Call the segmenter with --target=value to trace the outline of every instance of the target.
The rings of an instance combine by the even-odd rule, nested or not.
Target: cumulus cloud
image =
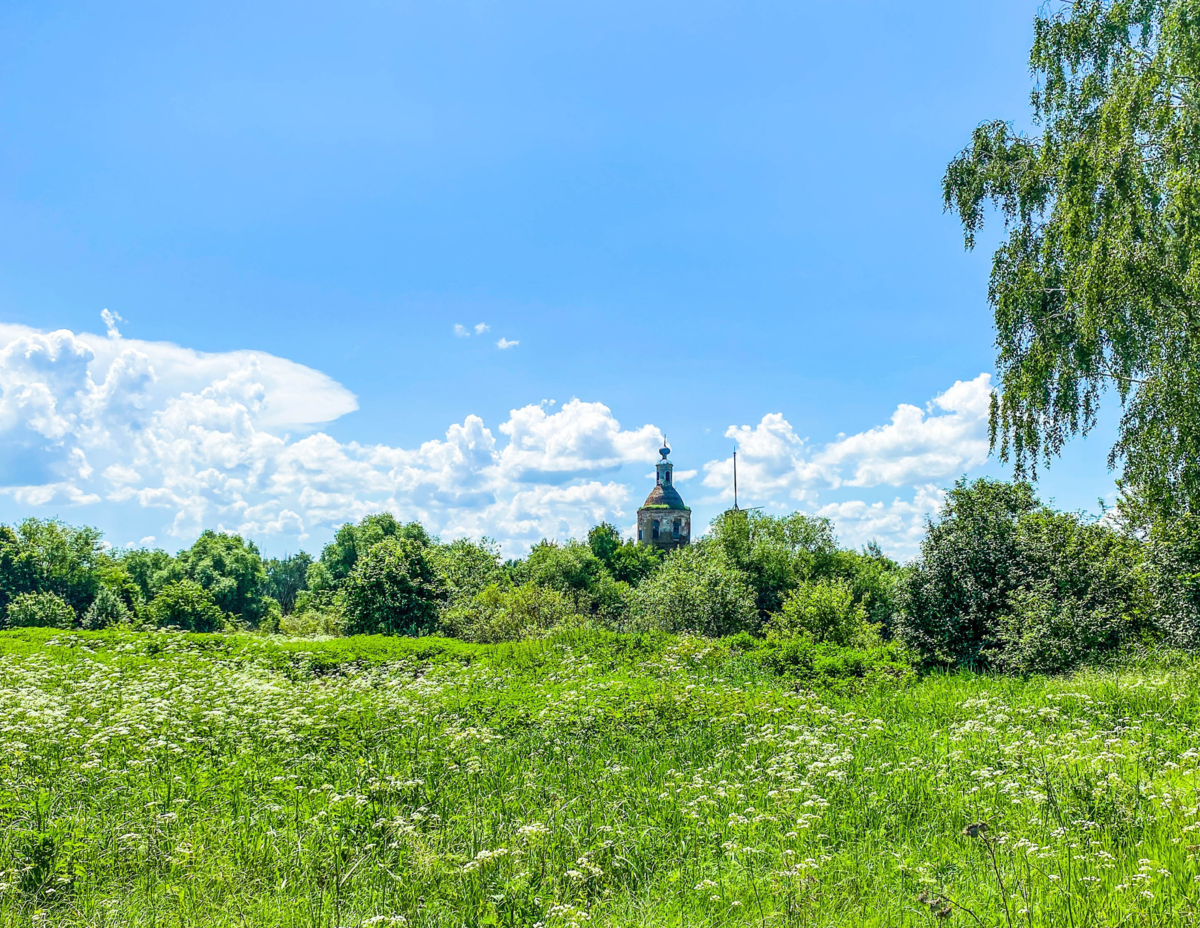
[[[479,322],[474,327],[475,334],[480,335],[489,331],[490,331],[490,327],[487,323]]]
[[[500,350],[504,350],[518,346],[520,344],[519,340],[509,340],[505,337],[501,337],[496,344]]]
[[[767,414],[756,426],[731,426],[724,434],[737,442],[740,498],[775,507],[797,506],[833,518],[846,543],[857,544],[874,537],[886,540],[894,552],[905,556],[914,553],[927,516],[937,510],[941,497],[934,481],[948,482],[983,464],[989,453],[987,422],[991,391],[990,375],[985,373],[967,381],[960,381],[928,402],[923,409],[905,402],[897,407],[886,424],[814,447],[779,413]],[[821,504],[821,492],[850,488],[872,488],[882,486],[912,487],[912,499],[897,498],[890,504],[849,500]],[[715,491],[720,500],[732,499],[732,457],[705,464],[703,484]]]
[[[889,552],[895,557],[906,558],[916,554],[928,519],[936,514],[944,498],[944,491],[936,485],[927,484],[915,487],[911,500],[896,496],[889,504],[879,501],[870,503],[860,500],[850,500],[826,504],[816,509],[816,514],[830,518],[838,528],[839,540],[844,544],[858,548],[873,539],[886,541]]]
[[[459,323],[455,323],[453,329],[454,333],[456,337],[470,337],[470,332],[466,327]]]
[[[322,373],[261,352],[201,353],[170,344],[0,325],[0,491],[22,506],[85,505],[103,500],[162,513],[164,534],[184,539],[212,526],[256,536],[287,535],[301,538],[384,508],[449,536],[491,534],[517,550],[540,538],[583,534],[596,520],[625,518],[630,491],[610,476],[626,462],[652,460],[659,430],[650,425],[626,431],[604,404],[573,400],[555,409],[551,402],[514,409],[494,434],[477,415],[450,426],[443,437],[412,448],[338,442],[317,427],[358,407],[354,395]]]
[[[739,479],[743,487],[764,497],[809,500],[817,488],[900,486],[954,478],[983,463],[988,455],[987,417],[991,391],[990,375],[985,373],[969,381],[960,381],[928,403],[924,409],[908,404],[899,404],[888,424],[838,439],[814,450],[779,412],[765,415],[756,426],[731,426],[724,435],[736,441],[739,452]],[[732,497],[732,457],[706,464],[704,484]]]
[[[239,531],[254,537],[325,538],[336,525],[386,508],[402,519],[418,519],[444,537],[492,535],[514,554],[543,537],[579,537],[601,519],[626,525],[646,488],[641,476],[657,455],[661,432],[651,423],[626,429],[601,402],[547,400],[515,409],[493,428],[476,415],[450,425],[442,436],[412,447],[337,441],[320,426],[358,408],[355,395],[320,371],[260,351],[200,352],[172,344],[125,338],[117,329],[118,315],[106,312],[104,336],[0,324],[0,493],[21,511],[108,504],[143,512],[155,537],[186,540],[206,527]],[[815,446],[780,413],[769,413],[755,425],[730,426],[725,435],[737,441],[742,502],[800,509],[834,518],[844,541],[854,545],[878,536],[897,555],[913,553],[927,516],[937,510],[943,485],[984,461],[990,379],[982,375],[954,385],[922,407],[901,403],[886,424]],[[732,460],[726,458],[675,474],[679,482],[696,477],[711,494],[691,503],[718,509],[732,496]],[[902,488],[890,502],[842,498],[881,486]],[[629,487],[622,471],[638,464]]]

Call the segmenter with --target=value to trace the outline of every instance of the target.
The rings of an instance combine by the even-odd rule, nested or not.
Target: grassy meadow
[[[875,674],[816,684],[773,673],[752,655],[708,639],[587,632],[504,645],[474,645],[446,639],[360,638],[320,641],[262,637],[25,629],[0,633],[0,925],[453,926],[714,925],[1176,925],[1190,922],[1200,891],[1197,859],[1198,664],[1081,674],[1066,678]]]

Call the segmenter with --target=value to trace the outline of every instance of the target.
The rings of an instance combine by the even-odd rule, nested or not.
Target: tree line
[[[6,627],[175,629],[200,632],[240,630],[302,634],[444,635],[481,643],[518,640],[570,626],[736,637],[752,648],[760,643],[855,649],[889,649],[923,665],[1054,672],[1154,647],[1194,648],[1200,641],[1200,520],[1189,516],[1142,525],[1129,505],[1102,519],[1054,510],[1039,501],[1030,485],[982,479],[951,488],[937,518],[930,520],[918,558],[904,566],[887,557],[874,542],[857,551],[839,545],[830,520],[798,513],[725,512],[697,542],[667,554],[623,539],[614,525],[599,524],[582,540],[540,542],[523,558],[506,560],[488,539],[441,542],[416,522],[404,523],[385,512],[342,526],[316,559],[305,553],[264,559],[252,541],[206,530],[191,547],[172,555],[162,550],[105,548],[99,530],[32,518],[0,530],[0,615]]]

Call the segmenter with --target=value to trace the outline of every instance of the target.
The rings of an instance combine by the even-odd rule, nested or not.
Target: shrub
[[[939,523],[930,526],[918,560],[907,577],[898,627],[904,640],[927,661],[1021,671],[1059,671],[1113,652],[1150,633],[1142,546],[1136,539],[1074,513],[1057,513],[1039,504],[1027,485],[981,480],[969,485],[961,480],[949,494]]]
[[[6,616],[6,627],[43,627],[65,629],[71,628],[76,622],[76,613],[67,602],[54,593],[42,592],[17,594],[9,604]]]
[[[185,579],[166,584],[146,608],[146,617],[152,625],[162,628],[170,628],[194,632],[212,632],[222,629],[227,623],[226,615],[215,602],[211,593],[197,582]]]
[[[438,602],[442,597],[442,590],[429,559],[426,546],[407,538],[389,537],[373,546],[355,565],[343,587],[343,610],[346,634],[422,635],[432,631],[437,621]]]
[[[1008,597],[1017,584],[1020,552],[1017,541],[1017,522],[1020,515],[1035,510],[1039,505],[1028,483],[1010,484],[984,479],[968,484],[963,478],[948,493],[937,523],[929,522],[919,558],[907,578],[902,597],[902,610],[897,625],[903,640],[928,662],[946,662],[971,666],[984,663],[983,651],[992,646],[999,616],[1008,610]]]
[[[672,552],[664,561],[662,568],[635,589],[632,604],[634,629],[692,633],[714,637],[720,637],[758,629],[759,621],[754,594],[740,573],[727,563],[721,550],[712,544],[701,541]]]
[[[115,592],[107,587],[101,587],[84,616],[82,624],[85,629],[97,630],[117,625],[129,624],[132,616],[127,606]]]
[[[786,640],[776,639],[761,642],[758,648],[748,652],[747,656],[772,673],[812,683],[835,683],[848,680],[869,680],[892,681],[912,677],[914,672],[911,664],[902,650],[894,644],[855,648],[842,647],[831,643],[817,643],[805,638],[794,638]]]
[[[1118,612],[1103,608],[1089,608],[1077,599],[1057,597],[1047,584],[1034,588],[1014,591],[1010,597],[1010,611],[999,618],[995,649],[989,656],[993,666],[1000,670],[1022,672],[1060,672],[1117,654],[1128,639],[1129,620]]]
[[[1186,515],[1173,520],[1156,522],[1149,531],[1146,571],[1152,621],[1156,632],[1166,643],[1174,647],[1193,648],[1200,646],[1200,516]]]
[[[565,594],[530,583],[506,589],[493,582],[469,602],[450,609],[443,615],[441,631],[448,636],[480,643],[493,643],[539,637],[560,626],[585,624],[587,620],[575,610],[572,602]]]
[[[310,609],[303,612],[293,612],[287,615],[281,616],[278,631],[282,634],[294,637],[303,637],[326,636],[337,637],[344,634],[344,620],[341,614],[335,610]]]
[[[768,637],[781,639],[807,637],[816,642],[830,642],[844,647],[877,636],[872,627],[868,625],[866,608],[862,602],[855,603],[852,585],[844,580],[819,580],[801,584],[787,596],[780,611],[767,622],[766,629]]]

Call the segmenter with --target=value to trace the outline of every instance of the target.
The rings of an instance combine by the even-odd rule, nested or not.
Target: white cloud
[[[272,536],[324,539],[336,525],[385,508],[447,537],[491,535],[514,554],[541,537],[581,536],[599,519],[626,525],[647,487],[640,476],[655,458],[661,432],[651,423],[625,429],[602,402],[548,400],[513,410],[494,428],[475,415],[451,425],[443,436],[411,448],[337,441],[319,427],[357,408],[355,395],[323,373],[259,351],[203,353],[172,344],[123,338],[115,328],[118,316],[104,316],[108,335],[41,331],[0,323],[0,494],[21,510],[105,504],[143,513],[142,533],[186,539],[206,527],[237,531],[268,540]],[[902,403],[886,424],[815,447],[779,413],[766,414],[756,426],[730,426],[725,435],[737,442],[741,503],[829,514],[849,544],[877,536],[898,553],[911,553],[944,484],[985,460],[989,377],[984,375],[952,386],[922,408]],[[708,461],[698,475],[711,496],[692,505],[719,507],[732,497],[731,459]],[[837,498],[848,492],[883,485],[909,488],[890,503]],[[679,470],[677,481],[698,476],[696,471]]]
[[[508,340],[507,338],[501,337],[496,344],[500,350],[505,350],[519,345],[520,344],[519,340]]]
[[[489,331],[490,331],[490,327],[487,323],[479,322],[474,327],[475,334],[480,335]]]
[[[906,559],[916,554],[928,519],[939,511],[945,492],[934,484],[915,487],[911,501],[898,496],[890,503],[850,500],[826,504],[816,509],[816,514],[831,518],[837,527],[840,543],[858,548],[871,540],[885,541],[889,553],[895,557]]]
[[[955,478],[985,461],[988,454],[987,422],[990,392],[990,375],[985,373],[969,381],[960,381],[928,403],[925,410],[909,404],[898,405],[889,423],[854,435],[841,436],[814,452],[780,413],[767,414],[757,426],[732,426],[724,433],[738,444],[739,484],[747,492],[765,498],[811,499],[817,488],[901,486]],[[722,498],[732,497],[732,457],[705,464],[704,485],[721,491]]]
[[[901,404],[892,415],[890,423],[831,443],[816,458],[819,464],[839,473],[852,466],[853,472],[845,482],[851,486],[873,487],[881,484],[898,485],[959,475],[985,461],[989,452],[987,421],[991,394],[990,375],[982,374],[970,381],[958,381],[948,390],[933,399],[924,410],[908,404]]]
[[[335,525],[385,508],[449,536],[493,534],[515,551],[540,538],[582,534],[599,519],[624,519],[629,490],[610,476],[626,462],[651,460],[659,431],[651,425],[625,431],[605,405],[575,399],[554,411],[552,402],[512,410],[497,436],[475,415],[449,427],[443,437],[411,449],[337,441],[314,427],[358,407],[353,395],[322,373],[261,352],[199,353],[170,344],[0,325],[0,491],[22,506],[85,505],[102,501],[163,512],[163,534],[186,538],[209,526],[256,536],[326,534]]]
[[[114,339],[119,338],[122,336],[117,328],[117,322],[123,323],[127,321],[118,314],[111,311],[106,308],[102,310],[101,317],[106,327],[108,337]]]
[[[922,408],[900,403],[887,424],[837,439],[815,450],[780,413],[767,414],[757,426],[731,426],[724,434],[737,442],[740,502],[779,508],[799,507],[834,518],[845,544],[859,544],[873,537],[886,541],[893,552],[905,556],[913,555],[927,515],[935,511],[941,499],[934,481],[951,481],[985,462],[988,455],[987,419],[991,392],[990,375],[984,373],[969,381],[959,381]],[[891,504],[850,500],[821,504],[820,493],[847,488],[870,488],[882,485],[914,488],[911,502],[897,497]],[[703,484],[715,491],[719,500],[733,499],[732,457],[705,464]]]
[[[466,327],[459,323],[455,323],[453,329],[454,335],[457,337],[470,337],[470,332]]]

